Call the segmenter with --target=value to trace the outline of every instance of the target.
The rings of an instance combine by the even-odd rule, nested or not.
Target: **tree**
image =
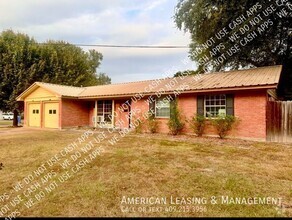
[[[206,70],[218,71],[227,68],[234,69],[250,67],[256,67],[272,65],[283,65],[283,70],[282,77],[280,81],[280,87],[278,91],[280,95],[284,95],[288,98],[292,98],[292,56],[291,52],[292,34],[292,26],[291,17],[292,5],[290,1],[282,0],[260,0],[256,1],[248,0],[222,0],[218,1],[208,0],[179,0],[174,17],[177,27],[186,32],[190,32],[192,41],[190,45],[190,58],[198,63],[200,73]]]
[[[94,50],[89,50],[89,52],[85,52],[80,48],[62,41],[54,41],[50,40],[43,45],[40,45],[40,59],[43,63],[42,64],[42,71],[40,72],[43,76],[41,81],[45,82],[75,86],[91,86],[99,84],[98,77],[96,74],[96,70],[100,64],[102,58],[102,54]],[[36,77],[33,81],[36,81],[41,77],[37,74]]]
[[[74,86],[91,86],[110,82],[110,78],[103,74],[103,78],[109,79],[101,81],[96,73],[96,71],[102,59],[102,54],[94,50],[86,52],[80,48],[62,41],[48,41],[44,44],[40,44],[25,34],[19,33],[15,33],[11,30],[0,33],[0,110],[5,111],[10,111],[14,112],[14,118],[13,125],[17,127],[17,119],[18,111],[22,109],[21,103],[16,101],[16,97],[36,81],[41,81],[51,83],[56,83]]]
[[[97,76],[97,85],[104,85],[111,84],[111,78],[104,73],[99,73]]]
[[[200,72],[198,70],[194,71],[196,70],[187,70],[183,71],[179,71],[174,74],[174,77],[185,76],[198,74]]]

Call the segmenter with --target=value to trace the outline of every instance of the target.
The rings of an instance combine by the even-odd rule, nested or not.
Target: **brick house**
[[[18,97],[17,101],[24,101],[24,125],[28,127],[53,128],[62,128],[82,126],[113,128],[130,128],[134,123],[134,119],[144,116],[150,110],[154,112],[156,118],[159,122],[159,133],[169,133],[167,122],[170,116],[170,103],[175,97],[178,101],[178,107],[184,118],[189,119],[197,113],[209,117],[216,117],[220,114],[227,114],[236,116],[240,120],[237,126],[230,135],[236,137],[266,140],[266,120],[267,102],[271,97],[278,85],[282,66],[271,66],[251,69],[178,77],[126,83],[86,87],[76,87],[37,82],[33,84]],[[206,129],[206,135],[215,135],[213,127],[208,125]],[[191,128],[186,124],[183,133],[192,133]]]

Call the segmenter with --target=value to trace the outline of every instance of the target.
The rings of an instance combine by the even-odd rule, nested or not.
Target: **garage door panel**
[[[44,106],[44,127],[49,128],[58,128],[59,126],[59,103],[45,103]]]
[[[40,104],[32,103],[34,104],[29,104],[29,121],[28,123],[30,127],[40,127],[41,123],[41,119]]]

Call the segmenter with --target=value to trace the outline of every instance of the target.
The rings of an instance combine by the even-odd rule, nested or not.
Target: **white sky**
[[[71,43],[82,44],[105,44],[128,45],[188,45],[190,42],[190,36],[177,29],[173,21],[174,9],[178,0],[0,0],[0,31],[10,29],[28,34],[40,42],[50,39],[67,41]],[[94,48],[103,54],[104,58],[101,66],[98,72],[105,72],[111,77],[113,83],[160,78],[167,73],[174,73],[179,70],[194,69],[194,63],[192,62],[185,64],[181,61],[188,56],[188,49],[158,49]]]

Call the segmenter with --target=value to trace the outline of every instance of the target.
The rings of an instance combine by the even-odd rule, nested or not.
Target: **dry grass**
[[[13,121],[11,120],[0,120],[0,127],[3,126],[7,126],[5,127],[9,126],[12,126],[13,125]]]
[[[216,138],[197,138],[190,136],[181,136],[173,137],[165,135],[135,135],[131,134],[121,139],[117,145],[112,146],[105,141],[104,152],[76,174],[71,173],[73,177],[58,186],[52,193],[46,194],[45,198],[28,210],[22,201],[16,208],[22,216],[227,216],[291,216],[291,209],[287,206],[292,205],[292,166],[291,161],[292,145],[235,140],[220,140]],[[0,130],[0,162],[4,163],[4,167],[0,172],[0,197],[3,193],[12,191],[12,185],[21,180],[81,135],[82,131],[56,131],[26,130],[21,127],[16,130]],[[204,197],[208,198],[212,196],[249,197],[282,197],[286,208],[282,213],[273,205],[228,205],[222,204],[212,205],[208,202],[205,206],[208,211],[202,212],[184,212],[179,206],[176,212],[134,212],[122,213],[121,208],[121,201],[123,196],[132,197]],[[59,175],[65,172],[58,163],[49,168]],[[7,203],[0,200],[0,208]],[[167,207],[170,205],[152,205],[157,206]],[[134,204],[127,206],[138,208]],[[22,198],[27,201],[26,197],[21,194]],[[148,208],[149,204],[143,206]],[[11,195],[16,196],[17,192]]]

